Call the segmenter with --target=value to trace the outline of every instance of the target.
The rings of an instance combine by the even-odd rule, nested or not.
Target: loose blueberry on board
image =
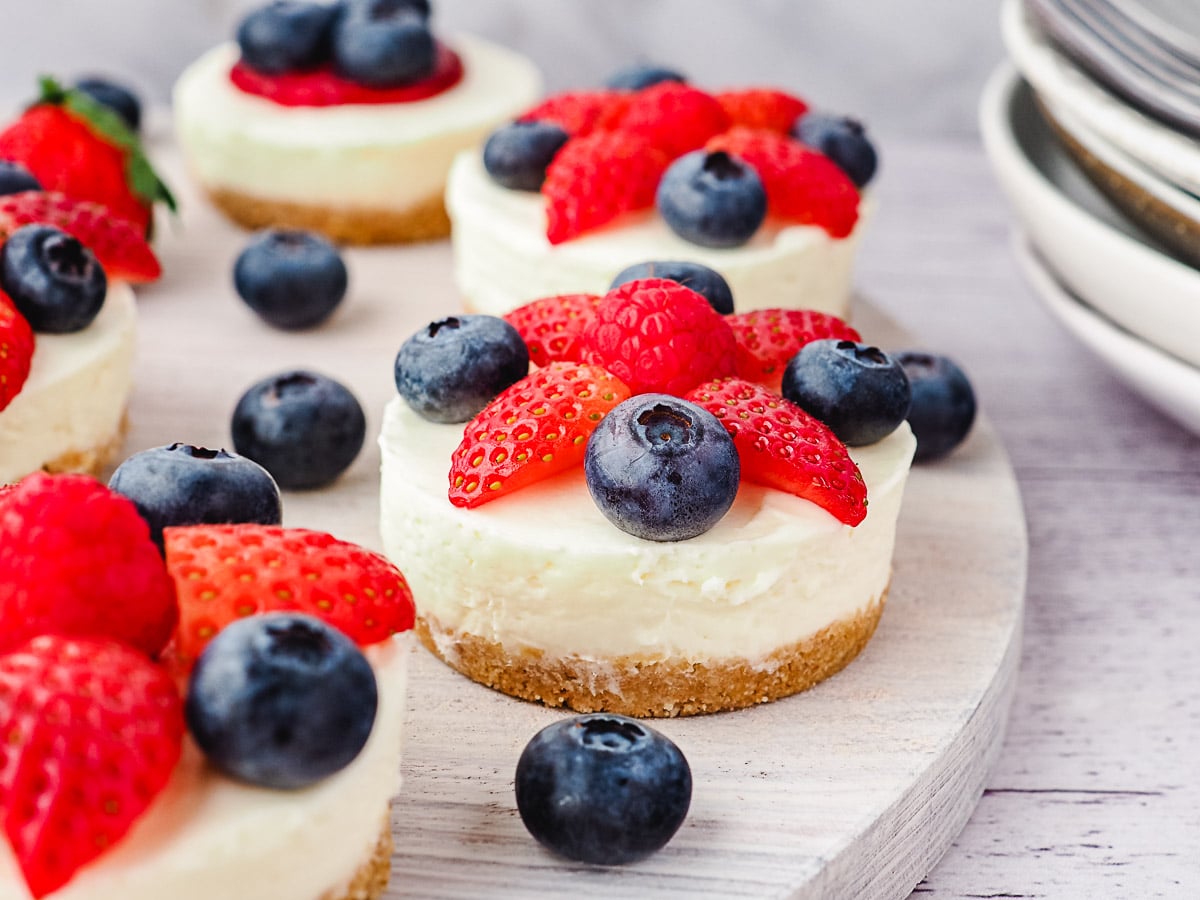
[[[329,58],[331,32],[340,12],[340,5],[298,0],[277,0],[250,12],[241,21],[236,32],[242,63],[263,74],[280,74],[318,67]]]
[[[598,508],[616,527],[639,538],[656,541],[679,541],[693,538],[711,529],[729,509],[737,493],[740,473],[739,457],[729,434],[712,414],[692,403],[664,394],[640,394],[618,405],[599,424],[587,444],[584,466],[587,487]]]
[[[276,613],[252,616],[229,623],[205,648],[191,674],[184,713],[190,732],[210,762],[223,773],[252,784],[276,789],[297,789],[311,785],[344,768],[358,756],[371,733],[378,705],[378,688],[371,666],[354,642],[333,627],[316,618],[298,613]]]
[[[889,435],[907,416],[911,403],[911,390],[907,376],[897,360],[875,347],[847,340],[825,339],[808,343],[787,363],[782,382],[783,396],[823,422],[848,446],[860,446],[873,443]]]
[[[427,24],[427,16],[409,4],[392,0],[348,0],[343,13],[333,27],[333,57],[336,70],[344,77],[363,85],[378,88],[393,88],[416,82],[430,75],[435,70],[437,50],[436,42]]]
[[[161,551],[163,547],[163,528],[176,525],[213,524],[248,522],[270,525],[281,524],[281,501],[278,487],[267,470],[251,460],[226,452],[176,443],[139,452],[126,459],[114,472],[109,482],[111,489],[129,498],[150,526],[151,536]]]
[[[483,162],[486,170],[493,181],[508,189],[538,192],[545,180],[547,167],[568,139],[567,132],[554,123],[545,121],[516,121],[499,128],[490,135],[484,147]]]
[[[26,191],[43,191],[42,184],[22,165],[14,161],[0,159],[0,196],[26,192]]]
[[[0,286],[36,333],[71,334],[87,327],[101,311],[107,291],[107,278],[103,269],[91,251],[75,238],[52,226],[33,224],[22,227],[10,234],[0,249]]]
[[[526,746],[519,759],[514,783],[518,811],[529,832],[545,847],[569,859],[600,865],[618,865],[637,861],[661,849],[682,825],[690,805],[693,780],[688,762],[678,747],[665,736],[637,720],[614,714],[593,714],[560,720],[538,732]]]
[[[604,86],[610,89],[617,90],[639,91],[657,84],[666,82],[687,83],[687,78],[677,71],[666,67],[650,64],[638,64],[617,71],[604,81]]]
[[[793,136],[801,142],[819,151],[837,164],[860,189],[870,182],[877,169],[877,154],[861,123],[853,118],[811,111],[798,118],[793,128]]]
[[[767,203],[765,189],[756,171],[743,161],[722,151],[712,152],[698,150],[684,155],[670,165],[659,184],[656,195],[656,206],[670,228],[683,239],[701,246],[717,248],[736,247],[748,242],[766,217]]]
[[[929,461],[945,456],[965,440],[973,424],[977,409],[976,398],[969,379],[956,363],[945,356],[907,350],[893,353],[909,378],[912,394],[912,405],[907,417],[917,442],[915,461]]]
[[[247,305],[271,326],[286,330],[300,330],[314,327],[327,319],[344,299],[348,285],[348,271],[336,247],[320,235],[300,230],[268,229],[256,235],[237,258],[233,273],[235,288]]]
[[[505,320],[491,316],[473,314],[449,317],[432,322],[409,337],[401,347],[395,360],[394,373],[397,390],[415,412],[427,420],[443,424],[467,422],[483,409],[495,396],[527,374],[529,369],[528,348],[517,330]]]
[[[686,261],[668,261],[660,260],[640,263],[629,266],[618,273],[609,286],[610,290],[632,281],[650,278],[662,278],[669,279],[687,287],[705,297],[716,312],[723,315],[734,313],[734,301],[730,286],[720,273],[702,264]]]
[[[314,372],[292,371],[271,376],[256,383],[243,394],[233,412],[231,430],[236,452],[266,468],[281,488],[292,490],[319,488],[332,482],[354,461],[362,447],[366,430],[366,421],[361,405],[350,391],[335,380]]]
[[[136,133],[140,128],[142,113],[141,103],[136,94],[128,87],[110,79],[96,76],[78,78],[72,87],[110,109],[119,116],[130,130]]]

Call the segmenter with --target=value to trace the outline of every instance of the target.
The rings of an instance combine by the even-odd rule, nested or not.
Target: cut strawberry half
[[[630,95],[625,92],[609,90],[589,90],[562,93],[550,96],[520,116],[519,121],[540,121],[555,123],[572,137],[582,137],[597,131],[613,130],[624,115],[630,103]]]
[[[785,135],[789,133],[796,120],[808,110],[807,104],[801,99],[785,92],[774,89],[759,88],[720,92],[715,96],[729,118],[731,125],[773,131]]]
[[[836,316],[812,310],[762,309],[726,316],[726,320],[733,330],[737,343],[737,373],[740,378],[778,388],[788,361],[806,344],[812,341],[831,338],[842,340],[860,341],[861,337],[855,329]]]
[[[8,296],[0,289],[0,411],[4,410],[18,394],[24,385],[31,369],[36,337],[28,322],[15,307]]]
[[[692,150],[702,148],[708,140],[729,128],[729,118],[719,102],[711,95],[692,86],[675,82],[663,82],[642,90],[635,94],[620,122],[620,129],[638,134],[672,159]]]
[[[530,362],[539,367],[553,361],[583,362],[583,350],[581,339],[584,328],[594,317],[602,297],[591,294],[568,294],[537,299],[511,311],[503,317],[518,331],[528,347]]]

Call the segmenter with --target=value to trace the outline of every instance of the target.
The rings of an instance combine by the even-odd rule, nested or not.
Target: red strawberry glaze
[[[429,99],[454,87],[463,78],[464,68],[459,54],[440,42],[434,72],[422,81],[396,88],[381,89],[364,86],[337,75],[330,64],[308,71],[269,75],[258,72],[238,61],[230,71],[230,81],[241,91],[264,98],[282,106],[299,107],[322,107],[359,104],[389,104],[408,103]]]

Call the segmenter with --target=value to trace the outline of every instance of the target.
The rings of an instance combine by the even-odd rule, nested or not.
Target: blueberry
[[[920,462],[944,457],[965,439],[973,424],[977,408],[976,398],[970,382],[960,367],[948,357],[915,351],[900,351],[893,354],[905,371],[911,384],[912,404],[907,418],[917,440],[915,459]]]
[[[628,533],[649,541],[685,541],[711,529],[732,505],[738,488],[740,469],[738,455],[728,432],[712,414],[692,403],[664,394],[640,394],[616,406],[598,426],[587,443],[584,468],[588,489],[598,508],[615,526]]]
[[[637,64],[617,71],[604,81],[604,86],[610,89],[636,91],[664,82],[687,83],[687,78],[676,70],[652,64]]]
[[[734,302],[730,286],[720,273],[702,264],[685,261],[652,261],[632,265],[622,270],[611,283],[610,290],[631,281],[649,278],[665,278],[686,286],[704,296],[716,312],[725,316],[734,312]]]
[[[601,865],[616,865],[637,861],[659,850],[671,839],[686,817],[691,797],[693,776],[680,749],[664,735],[631,718],[612,714],[594,714],[563,719],[543,729],[530,740],[519,758],[514,781],[517,807],[526,828],[543,846],[569,859]]]
[[[509,190],[538,191],[544,182],[548,165],[568,138],[567,132],[551,122],[531,121],[517,121],[501,127],[492,133],[485,144],[483,154],[484,167],[493,180]]]
[[[911,390],[907,376],[897,360],[875,347],[846,340],[827,339],[809,342],[787,363],[782,382],[782,395],[825,423],[847,446],[859,446],[873,443],[887,436],[905,419],[911,405]]]
[[[307,231],[270,229],[256,235],[238,257],[234,269],[235,288],[246,304],[268,323],[280,329],[299,330],[314,327],[328,318],[344,298],[348,284],[347,269],[335,246],[321,236]]]
[[[103,269],[90,250],[75,238],[52,226],[32,224],[22,227],[11,233],[0,249],[0,284],[35,332],[57,334],[77,332],[88,326],[100,312],[107,292],[107,279]]]
[[[72,87],[116,113],[131,131],[136,133],[140,128],[142,113],[141,103],[136,94],[126,86],[106,78],[93,76],[78,79]]]
[[[372,668],[355,643],[335,628],[311,616],[293,613],[275,613],[239,619],[229,624],[208,644],[191,673],[184,714],[191,734],[212,765],[228,775],[254,785],[280,789],[304,788],[341,770],[358,756],[372,731],[378,704],[378,689]]]
[[[700,150],[684,155],[673,162],[660,181],[656,196],[657,208],[671,229],[683,239],[701,246],[719,248],[737,247],[747,242],[763,222],[767,209],[766,193],[758,173],[745,162],[722,151],[710,153]]]
[[[808,112],[800,117],[793,127],[793,136],[803,143],[819,151],[836,163],[859,188],[864,187],[873,177],[877,168],[877,154],[861,123],[853,118],[817,112]]]
[[[7,195],[29,191],[39,191],[43,190],[42,186],[27,168],[18,162],[0,159],[0,195]]]
[[[529,367],[528,348],[515,328],[501,318],[483,315],[463,315],[434,321],[414,334],[402,345],[395,361],[394,375],[398,392],[420,416],[433,422],[456,423],[469,421],[499,393],[526,375]]]
[[[252,460],[220,450],[212,450],[179,443],[138,452],[122,462],[110,478],[109,487],[130,499],[150,527],[152,540],[162,549],[164,526],[249,522],[277,526],[281,521],[281,502],[278,487],[268,472]]]
[[[435,70],[437,51],[436,43],[428,26],[426,15],[405,0],[348,0],[345,11],[335,25],[333,33],[333,56],[336,69],[346,78],[369,87],[390,88],[417,82],[429,76]]]
[[[231,430],[235,451],[264,467],[283,489],[310,489],[324,486],[338,477],[356,458],[363,444],[366,424],[362,407],[352,393],[341,384],[323,375],[305,371],[291,371],[260,380],[243,394],[233,413]]]
[[[341,10],[340,5],[298,0],[277,0],[252,11],[241,20],[236,33],[243,64],[265,74],[279,74],[318,67],[329,59],[331,33]]]

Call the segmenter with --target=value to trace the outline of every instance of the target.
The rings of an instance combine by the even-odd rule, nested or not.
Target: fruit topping
[[[782,382],[783,396],[825,423],[848,446],[859,446],[873,443],[889,435],[907,416],[911,403],[911,391],[908,378],[897,360],[875,347],[849,340],[826,339],[807,343],[786,366]]]
[[[142,518],[132,504],[89,476],[36,474],[26,477],[0,508],[0,651],[8,650],[34,636],[45,633],[112,638],[139,648],[144,654],[157,655],[175,627],[177,613],[174,588]]]
[[[726,91],[716,94],[716,98],[726,113],[732,125],[772,131],[787,135],[798,118],[806,112],[807,104],[799,98],[780,90],[760,88]]]
[[[618,126],[623,130],[639,134],[672,159],[684,153],[703,147],[708,140],[729,128],[729,119],[719,102],[710,94],[688,85],[674,82],[663,82],[636,92]]]
[[[585,326],[583,338],[586,361],[602,366],[627,385],[633,394],[653,392],[681,395],[700,382],[735,373],[736,349],[733,333],[728,324],[700,294],[672,280],[653,278],[630,282],[610,291],[598,306],[596,317]]]
[[[858,341],[862,338],[857,331],[839,318],[826,313],[810,310],[762,309],[732,316],[728,320],[737,340],[737,373],[740,378],[766,385],[778,390],[787,363],[803,346],[811,341],[830,338]]]
[[[302,789],[344,768],[358,756],[371,733],[378,705],[377,683],[369,662],[351,639],[319,619],[296,613],[277,613],[255,616],[230,623],[207,646],[191,673],[185,707],[188,729],[211,764],[229,776],[255,785],[280,789]]]
[[[107,277],[96,256],[76,238],[50,225],[25,225],[12,232],[0,249],[0,286],[35,331],[40,333],[65,334],[79,331],[91,324],[102,308],[107,290]]]
[[[0,159],[0,196],[32,191],[40,191],[42,188],[40,183],[26,167],[16,162]]]
[[[112,215],[106,207],[96,203],[72,199],[59,192],[25,191],[0,198],[0,243],[4,240],[9,232],[27,224],[44,224],[54,226],[78,239],[96,256],[109,279],[140,283],[153,281],[161,275],[161,266],[141,231],[125,220]]]
[[[31,369],[35,343],[34,334],[27,320],[20,313],[0,288],[0,411],[4,410],[17,395],[25,384]]]
[[[62,887],[82,867],[121,840],[166,785],[181,754],[184,725],[179,694],[168,673],[138,652],[115,642],[43,635],[0,657],[0,730],[5,736],[4,764],[0,768],[0,807],[8,840],[31,894],[38,899]]]
[[[668,162],[667,154],[655,147],[644,137],[623,131],[597,133],[569,140],[550,163],[541,193],[547,200],[547,238],[551,244],[558,244],[609,223],[623,213],[649,208],[654,204],[655,191]]]
[[[650,541],[677,541],[691,539],[711,529],[731,507],[737,492],[740,474],[738,453],[729,434],[712,414],[695,404],[666,394],[640,394],[620,404],[598,426],[587,444],[584,468],[588,489],[599,510],[620,530]]]
[[[670,165],[657,188],[656,205],[665,222],[678,235],[691,243],[704,247],[725,248],[741,246],[751,238],[765,219],[767,208],[767,194],[756,170],[742,160],[721,151],[709,152],[698,150],[680,157]]]
[[[666,82],[687,84],[687,77],[675,70],[654,64],[637,64],[618,71],[605,80],[605,87],[613,90],[638,91]]]
[[[854,183],[829,158],[791,138],[770,131],[735,128],[709,141],[708,151],[722,150],[745,161],[757,171],[766,190],[769,213],[786,220],[821,226],[834,238],[843,238],[850,234],[857,222],[859,195]]]
[[[690,288],[705,297],[716,312],[724,316],[734,313],[734,301],[729,284],[720,273],[702,264],[686,261],[670,261],[658,260],[634,264],[624,269],[611,281],[610,290],[632,281],[651,278],[669,279]]]
[[[510,190],[539,191],[544,183],[548,166],[569,137],[566,131],[554,122],[548,121],[529,120],[514,122],[498,129],[491,134],[484,146],[483,161],[486,171],[495,182]]]
[[[384,89],[404,86],[418,82],[430,76],[436,68],[437,44],[427,24],[428,9],[423,13],[409,4],[395,0],[345,0],[333,25],[332,52],[335,70],[343,77],[371,88]]]
[[[394,375],[398,391],[414,411],[427,420],[442,423],[467,422],[478,413],[499,393],[525,376],[529,367],[529,352],[517,329],[501,318],[483,315],[462,315],[434,321],[409,337],[401,347],[395,360]]]
[[[472,508],[581,464],[589,437],[604,417],[619,403],[630,396],[629,387],[600,367],[553,361],[512,385],[488,404],[465,428],[462,441],[451,457],[449,500],[455,506]]]
[[[528,348],[530,360],[535,366],[543,366],[553,361],[581,362],[583,358],[582,336],[584,328],[594,317],[602,297],[590,294],[568,294],[543,298],[532,301],[507,313],[504,318],[518,331]]]
[[[741,462],[743,478],[796,495],[817,504],[846,525],[856,526],[866,516],[867,492],[860,472],[843,444],[829,427],[803,410],[759,385],[738,379],[724,379],[702,385],[689,393],[687,398],[715,415],[732,437]]]
[[[327,534],[301,529],[251,524],[172,527],[165,531],[166,565],[175,582],[179,601],[179,624],[169,651],[178,670],[187,672],[213,637],[231,622],[261,613],[286,611],[307,613],[335,627],[362,646],[377,643],[412,627],[415,616],[411,593],[401,572],[384,557]]]
[[[531,739],[519,758],[515,776],[515,796],[520,817],[534,838],[548,849],[570,859],[599,865],[616,865],[637,861],[659,850],[671,839],[686,817],[692,793],[692,775],[685,757],[675,744],[659,732],[636,720],[614,714],[594,714],[563,719],[546,727]]]
[[[290,71],[314,68],[325,62],[329,55],[331,31],[340,11],[340,5],[296,0],[276,0],[248,13],[237,26],[236,37],[242,60],[246,65],[264,74],[279,74]]]
[[[592,90],[560,93],[549,97],[520,116],[518,121],[525,122],[539,121],[556,124],[572,137],[584,137],[595,131],[609,131],[615,129],[628,109],[630,98],[626,93],[608,90]]]
[[[929,461],[945,456],[965,440],[974,422],[977,406],[975,395],[969,379],[954,361],[944,356],[914,351],[899,351],[893,354],[907,375],[911,386],[912,402],[907,419],[917,441],[916,461]]]
[[[816,112],[810,112],[797,120],[792,130],[793,136],[801,142],[827,156],[845,172],[858,188],[862,188],[871,181],[877,168],[877,154],[861,123],[853,118]]]
[[[221,450],[213,450],[180,443],[141,451],[123,461],[110,478],[109,488],[131,499],[141,517],[149,524],[152,540],[162,549],[163,530],[166,526],[247,522],[269,525],[281,522],[281,502],[278,487],[268,472],[252,460]]]
[[[322,236],[303,230],[269,229],[256,235],[239,255],[234,267],[234,284],[239,295],[249,307],[271,326],[287,330],[300,330],[314,327],[325,321],[343,300],[348,286],[348,271],[336,247]]]
[[[337,381],[317,373],[297,370],[278,374],[259,381],[242,395],[233,413],[231,427],[233,442],[237,453],[263,466],[282,489],[293,490],[318,488],[331,483],[355,460],[364,443],[366,423],[362,407],[352,393]]]
[[[97,76],[78,78],[71,87],[76,90],[90,97],[97,102],[110,109],[118,115],[131,132],[137,133],[140,129],[142,114],[141,102],[135,92],[128,87],[109,78]]]

